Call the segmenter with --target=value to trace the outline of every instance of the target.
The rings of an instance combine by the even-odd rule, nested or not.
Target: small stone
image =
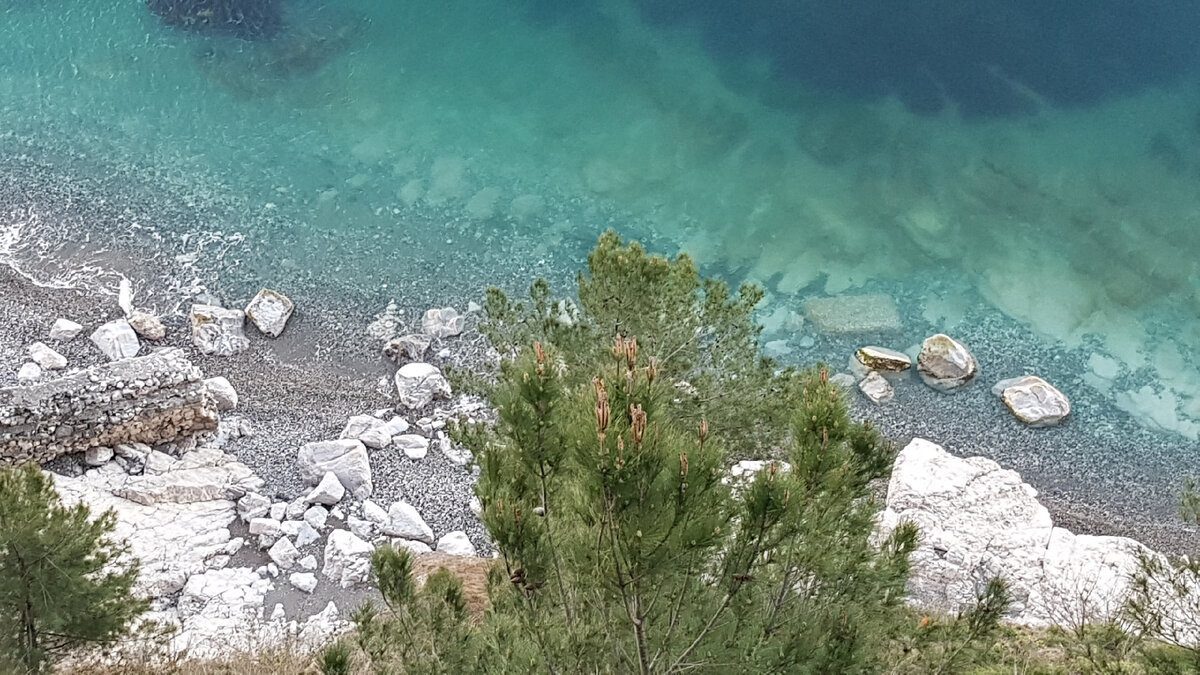
[[[478,496],[472,496],[469,502],[469,510],[478,518],[482,518],[483,510],[483,506],[481,501]]]
[[[1040,427],[1056,425],[1071,414],[1071,407],[1068,398],[1059,390],[1038,376],[1026,376],[1004,388],[1001,395],[1005,404],[1020,421],[1031,427]]]
[[[392,443],[392,436],[381,426],[367,430],[360,435],[359,439],[366,447],[374,449],[382,449],[388,446]]]
[[[388,522],[388,517],[387,512],[374,502],[370,500],[364,500],[362,504],[362,512],[365,519],[376,524],[381,525]]]
[[[856,353],[856,360],[870,370],[878,371],[901,372],[910,368],[912,364],[910,358],[904,353],[886,348],[871,346],[867,346],[859,349]]]
[[[303,497],[300,497],[287,504],[285,514],[288,520],[298,520],[302,518],[309,505],[305,503]]]
[[[83,326],[77,323],[64,318],[59,318],[53,324],[49,332],[49,339],[59,341],[65,341],[73,339],[83,330]]]
[[[272,504],[269,509],[269,516],[274,519],[282,522],[287,516],[287,510],[288,504],[285,502],[277,502]]]
[[[67,365],[67,359],[57,352],[41,342],[34,342],[28,346],[28,352],[32,361],[33,361],[44,370],[56,370],[65,368]]]
[[[384,426],[384,423],[376,417],[369,415],[353,415],[347,422],[339,438],[344,439],[360,439],[362,435],[368,431]]]
[[[282,537],[268,550],[268,556],[277,564],[280,569],[286,570],[291,568],[295,563],[300,553],[287,537]]]
[[[309,571],[317,569],[318,563],[314,555],[311,554],[299,559],[298,564],[300,568]]]
[[[965,346],[944,334],[937,334],[924,340],[918,359],[918,371],[923,381],[930,386],[941,391],[950,391],[968,383],[974,379],[978,373],[978,365],[974,357]]]
[[[99,326],[91,335],[89,339],[112,361],[135,357],[140,349],[137,335],[126,319],[118,319]]]
[[[412,434],[407,434],[394,437],[392,440],[393,444],[411,459],[422,459],[427,455],[429,447],[429,440],[423,436]]]
[[[237,510],[239,515],[244,521],[248,523],[252,520],[266,515],[270,510],[271,505],[270,501],[267,497],[253,492],[249,492],[237,501]]]
[[[294,310],[294,303],[286,296],[276,291],[268,289],[261,289],[245,309],[245,313],[260,331],[271,337],[278,337],[283,331]]]
[[[393,437],[405,433],[409,428],[409,423],[402,417],[398,416],[394,416],[380,428]]]
[[[290,584],[297,589],[310,594],[314,591],[318,583],[315,574],[308,572],[297,572],[289,575],[288,579]],[[315,570],[315,557],[313,560]]]
[[[421,334],[409,334],[389,340],[383,347],[383,353],[385,357],[398,364],[412,361],[417,362],[423,361],[433,340],[430,336]]]
[[[460,316],[453,307],[429,309],[424,315],[422,321],[422,329],[425,334],[435,338],[445,338],[459,335],[463,331],[465,318]]]
[[[41,367],[37,364],[32,362],[27,362],[20,367],[17,374],[18,383],[23,385],[31,383],[41,378],[43,374]]]
[[[235,408],[238,403],[238,394],[226,377],[219,376],[203,380],[205,388],[215,401],[218,411],[227,411]]]
[[[271,562],[266,565],[266,569],[269,576],[273,578],[279,576],[279,567],[273,562]]]
[[[370,540],[374,535],[375,524],[370,521],[358,518],[352,515],[347,518],[346,522],[349,529],[355,536],[365,540]]]
[[[324,528],[328,517],[328,511],[320,505],[314,505],[305,511],[303,518],[305,522],[318,531]]]
[[[306,522],[298,522],[298,527],[295,535],[295,545],[298,547],[304,547],[316,542],[321,538],[319,532]]]
[[[275,536],[281,534],[281,525],[280,521],[269,518],[258,517],[253,519],[249,522],[249,533],[255,535],[262,535]]]
[[[477,553],[475,548],[464,531],[454,531],[442,536],[437,542],[436,551],[444,554],[474,557]]]
[[[128,318],[129,324],[137,334],[149,340],[155,341],[159,341],[164,339],[166,335],[166,327],[158,317],[147,312],[139,310],[133,312]]]
[[[330,472],[326,472],[319,483],[304,499],[305,503],[314,504],[331,505],[336,504],[342,499],[345,493],[345,488],[334,473]]]
[[[877,371],[872,371],[858,385],[860,391],[875,404],[881,404],[890,401],[894,398],[894,391],[890,384]]]
[[[382,533],[392,536],[418,540],[430,544],[434,543],[433,531],[426,523],[416,508],[404,501],[396,501],[390,508],[388,514],[388,522],[379,527]]]
[[[316,485],[326,472],[333,472],[349,492],[357,499],[363,499],[371,495],[373,488],[369,458],[364,445],[356,439],[339,439],[341,440],[305,444],[299,451],[297,465],[301,478],[311,485]]]
[[[394,379],[401,405],[414,409],[424,408],[436,398],[450,399],[451,395],[451,389],[449,384],[438,368],[430,364],[417,362],[404,365],[397,372]]]
[[[113,448],[101,446],[90,448],[85,452],[85,463],[90,466],[100,466],[110,461],[114,455]]]
[[[226,309],[212,305],[192,304],[190,315],[193,343],[202,354],[220,356],[232,356],[249,348],[249,340],[245,337],[243,329],[245,316],[243,311]]]

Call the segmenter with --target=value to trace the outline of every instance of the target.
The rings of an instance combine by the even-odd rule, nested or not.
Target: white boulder
[[[447,399],[451,397],[451,389],[449,384],[438,368],[428,363],[414,362],[402,366],[397,372],[394,379],[401,405],[415,409],[423,408],[436,398]]]
[[[362,510],[363,518],[378,525],[381,525],[388,522],[389,518],[387,512],[374,502],[370,500],[364,500],[362,504]]]
[[[477,555],[476,549],[464,531],[453,531],[442,536],[438,541],[435,549],[437,552],[451,555],[468,556],[473,557]]]
[[[278,337],[283,331],[294,310],[294,303],[286,296],[276,291],[268,289],[261,289],[246,307],[245,314],[261,332],[271,337]]]
[[[422,436],[414,434],[405,434],[397,436],[392,439],[393,444],[407,456],[412,459],[422,459],[427,455],[429,447],[429,440]]]
[[[49,332],[49,339],[57,341],[67,341],[73,339],[83,330],[83,326],[70,320],[63,318],[59,318],[53,324]]]
[[[357,499],[363,499],[371,495],[373,488],[369,458],[363,443],[354,439],[341,439],[337,440],[304,444],[299,450],[297,467],[303,480],[315,486],[328,471],[335,474],[344,487]]]
[[[208,355],[223,356],[231,356],[249,348],[249,341],[245,336],[243,330],[245,316],[242,310],[226,309],[212,305],[195,304],[191,308],[190,316],[193,343],[201,353]]]
[[[460,335],[463,330],[465,319],[452,307],[428,309],[422,319],[422,329],[425,334],[435,338],[442,338]]]
[[[296,547],[287,537],[281,537],[268,551],[269,556],[281,570],[288,570],[294,565],[299,557],[299,552]]]
[[[136,356],[140,348],[137,335],[126,319],[121,318],[104,324],[99,327],[91,334],[90,339],[106,357],[113,361]]]
[[[907,370],[911,367],[912,363],[908,355],[901,352],[881,347],[867,346],[859,349],[855,354],[856,360],[867,369],[877,371],[900,372]]]
[[[380,526],[380,531],[386,535],[421,541],[427,544],[434,544],[433,531],[427,524],[416,508],[404,501],[397,501],[390,506],[388,513],[388,521]]]
[[[1022,422],[1031,427],[1040,427],[1056,425],[1071,413],[1071,405],[1065,394],[1038,376],[1026,376],[1008,384],[1001,390],[1001,398],[1012,413]]]
[[[128,322],[135,332],[142,337],[154,341],[159,341],[164,339],[166,335],[166,327],[158,317],[153,314],[144,311],[138,310],[131,313],[128,317]]]
[[[297,589],[310,594],[314,591],[318,583],[315,574],[308,572],[297,572],[289,575],[288,579],[290,584]]]
[[[17,373],[17,377],[18,383],[23,385],[31,383],[41,378],[43,374],[41,367],[37,364],[32,362],[27,362],[20,367]]]
[[[930,386],[941,391],[951,391],[973,380],[978,373],[978,365],[976,359],[964,345],[944,334],[936,334],[924,340],[918,359],[918,371],[923,381]]]
[[[345,530],[338,529],[330,533],[324,552],[324,566],[322,571],[325,576],[343,588],[349,588],[367,581],[370,570],[370,557],[374,550],[373,546]]]

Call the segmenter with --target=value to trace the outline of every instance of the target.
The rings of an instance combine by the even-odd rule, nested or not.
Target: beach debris
[[[422,329],[425,334],[434,338],[445,338],[459,335],[463,331],[465,319],[452,307],[428,309],[422,319]]]
[[[1070,403],[1066,395],[1043,379],[1035,375],[1001,381],[997,386],[1004,385],[1000,391],[1001,398],[1010,411],[1022,422],[1031,427],[1042,427],[1056,425],[1070,415],[1071,409]]]
[[[141,348],[137,335],[127,320],[122,318],[111,321],[100,326],[91,334],[90,339],[110,361],[115,361],[135,357]]]
[[[28,352],[32,361],[33,361],[43,370],[58,370],[67,367],[67,359],[56,351],[41,342],[34,342],[28,346]]]
[[[83,326],[73,321],[64,318],[60,318],[55,321],[50,330],[49,335],[49,339],[57,341],[65,341],[73,339],[83,330]]]
[[[972,381],[978,375],[978,365],[976,359],[965,346],[945,334],[936,334],[924,340],[918,359],[918,371],[923,381],[928,385],[940,391],[949,392]]]
[[[281,335],[288,321],[294,310],[294,303],[286,296],[279,292],[264,288],[257,293],[245,309],[245,314],[262,333],[271,337],[277,337]]]
[[[230,356],[246,350],[250,344],[243,331],[245,314],[242,310],[226,309],[212,305],[195,304],[190,309],[193,344],[205,355]]]

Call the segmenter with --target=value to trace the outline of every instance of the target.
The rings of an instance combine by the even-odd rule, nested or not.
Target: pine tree
[[[85,503],[70,507],[62,506],[51,479],[35,465],[0,469],[0,653],[13,660],[7,666],[37,673],[57,652],[84,643],[108,643],[121,635],[148,604],[129,595],[137,576],[137,564],[126,557],[127,547],[109,538],[115,526],[115,514],[109,511],[94,519]]]

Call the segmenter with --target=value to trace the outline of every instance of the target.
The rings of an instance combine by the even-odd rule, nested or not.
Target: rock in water
[[[158,317],[145,311],[138,310],[132,312],[128,318],[129,325],[141,336],[152,341],[159,341],[165,338],[166,334],[166,329],[164,325]]]
[[[460,335],[464,327],[464,317],[460,316],[453,307],[429,309],[424,315],[422,321],[422,329],[425,334],[435,338],[442,338]]]
[[[278,337],[283,331],[294,309],[294,303],[286,296],[276,291],[268,289],[261,289],[246,307],[245,313],[260,331],[271,337]]]
[[[911,359],[904,353],[882,347],[866,346],[856,351],[856,358],[859,363],[871,370],[878,371],[901,372],[907,370],[911,367]]]
[[[859,388],[874,404],[881,404],[890,401],[894,398],[894,391],[890,384],[877,371],[871,371],[863,381],[858,384]]]
[[[973,380],[978,375],[978,366],[975,358],[965,346],[944,334],[937,334],[925,340],[918,358],[918,371],[923,381],[930,386],[941,391],[951,391]]]
[[[210,305],[193,305],[191,309],[191,320],[193,343],[204,355],[231,356],[246,350],[250,344],[243,331],[245,314],[240,310],[232,310]]]
[[[1027,376],[1010,383],[1000,393],[1005,404],[1020,421],[1032,427],[1039,427],[1056,425],[1070,414],[1071,408],[1068,398],[1059,390],[1038,376]]]
[[[137,335],[126,319],[118,319],[99,326],[91,335],[90,339],[110,360],[115,361],[136,356],[140,348]]]
[[[451,389],[449,384],[438,368],[430,364],[417,362],[404,365],[396,372],[395,381],[400,403],[409,408],[417,409],[425,407],[436,398],[451,398]]]
[[[277,36],[284,27],[282,0],[148,0],[148,8],[167,25],[196,33],[221,33],[247,40],[266,40]]]

